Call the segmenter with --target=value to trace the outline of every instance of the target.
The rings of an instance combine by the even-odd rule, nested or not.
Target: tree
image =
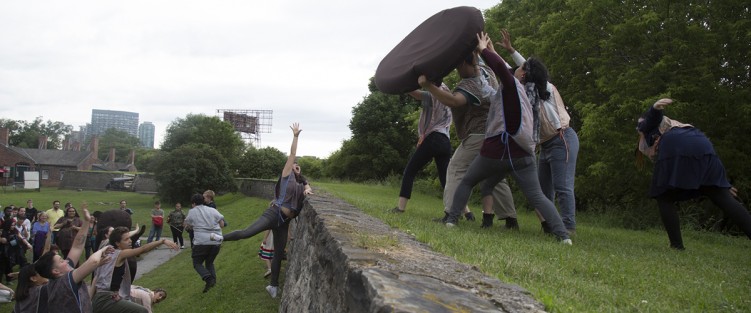
[[[751,152],[751,147],[743,142],[743,133],[751,127],[751,39],[751,10],[747,1],[658,1],[507,0],[486,12],[488,31],[497,39],[499,27],[509,28],[515,45],[526,56],[535,55],[544,60],[551,74],[551,80],[558,88],[571,111],[574,127],[579,134],[581,144],[576,178],[577,208],[625,213],[634,226],[657,220],[655,203],[645,196],[651,176],[650,170],[639,171],[632,167],[637,134],[634,130],[637,117],[658,98],[669,97],[678,100],[666,113],[672,118],[697,126],[709,136],[728,171],[735,179],[734,183],[745,195],[751,187],[751,179],[742,175],[751,171],[751,165],[744,160]]]
[[[155,162],[158,158],[158,156],[161,152],[161,150],[140,147],[136,149],[136,154],[135,165],[138,170],[142,172],[153,172],[157,168]]]
[[[167,152],[162,152],[156,157],[154,170],[155,178],[158,184],[158,196],[164,201],[172,203],[189,201],[191,194],[200,193],[208,189],[219,191],[236,191],[237,187],[232,176],[229,162],[216,149],[204,144],[186,144]]]
[[[273,147],[269,147],[258,149],[251,146],[246,151],[241,160],[238,172],[239,177],[266,179],[276,179],[281,173],[287,158],[286,155],[279,150]]]
[[[73,129],[71,125],[67,125],[62,122],[48,120],[44,122],[41,116],[30,122],[19,120],[0,119],[0,127],[9,128],[9,145],[24,148],[37,148],[39,144],[39,139],[42,135],[47,137],[47,149],[61,149],[63,139],[70,135]]]
[[[412,124],[405,118],[411,113],[415,111],[418,105],[411,97],[404,95],[388,95],[378,91],[372,78],[369,85],[370,93],[363,101],[353,108],[353,115],[349,125],[353,135],[351,139],[344,142],[342,148],[331,156],[327,166],[337,164],[335,169],[328,170],[329,174],[335,174],[334,177],[359,181],[370,179],[382,179],[393,173],[400,173],[408,160],[409,154],[413,151],[416,140],[415,132],[411,128]]]
[[[308,179],[318,179],[324,177],[323,172],[323,160],[317,157],[311,156],[303,156],[298,158],[298,163],[301,169],[301,173]]]
[[[161,148],[167,152],[173,151],[183,145],[190,144],[203,144],[216,151],[230,162],[232,168],[235,169],[239,165],[238,161],[243,154],[245,146],[240,136],[236,133],[231,124],[225,122],[218,118],[199,114],[197,115],[189,114],[184,118],[179,118],[171,123],[168,127],[166,136]]]
[[[140,150],[140,140],[134,136],[125,131],[114,128],[109,128],[100,136],[99,145],[98,158],[101,160],[109,160],[109,148],[115,148],[116,154],[116,162],[120,162],[123,163],[129,161],[129,155],[131,150],[136,150],[137,154]]]

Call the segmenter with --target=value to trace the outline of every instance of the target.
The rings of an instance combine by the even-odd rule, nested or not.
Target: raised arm
[[[137,256],[141,254],[152,250],[163,244],[169,247],[174,250],[179,250],[179,246],[173,242],[169,240],[163,238],[158,241],[155,241],[134,249],[127,249],[123,250],[118,256],[117,264],[122,262],[126,259],[130,257]]]
[[[87,235],[85,229],[89,229],[88,228],[90,222],[91,216],[88,210],[88,204],[84,202],[82,205],[83,219],[81,226],[82,230],[77,232],[75,237],[73,243],[72,247],[68,254],[67,258],[71,259],[74,263],[74,265],[78,264],[82,252],[83,252],[85,244],[85,240]]]
[[[296,153],[298,141],[298,136],[302,130],[299,126],[299,123],[294,123],[290,127],[293,133],[293,140],[291,146],[290,153],[283,169],[282,173],[282,177],[286,177],[292,173],[293,167],[296,157]]]
[[[49,223],[47,223],[47,232],[45,237],[45,241],[43,249],[43,254],[47,253],[50,249],[51,243],[51,238],[52,230]]]
[[[501,31],[502,41],[497,43],[508,52],[511,56],[517,66],[522,66],[525,61],[525,58],[512,46],[511,41],[511,37],[507,29],[502,29]],[[489,48],[493,46],[490,44]]]
[[[460,107],[466,105],[467,101],[466,97],[461,94],[457,93],[451,93],[447,91],[442,89],[434,84],[428,80],[425,75],[421,75],[418,79],[418,84],[426,90],[436,99],[440,102],[449,107],[454,108]]]
[[[79,283],[95,270],[100,265],[107,263],[111,261],[111,254],[115,249],[111,246],[106,246],[99,250],[95,253],[90,256],[82,265],[77,268],[73,270],[72,274],[73,280],[77,283]],[[76,262],[77,260],[73,261]]]
[[[482,32],[482,33],[477,34],[478,42],[478,49],[482,52],[482,56],[486,63],[494,72],[503,86],[514,86],[514,78],[508,69],[507,64],[500,55],[489,49],[488,46],[493,44],[486,32]]]

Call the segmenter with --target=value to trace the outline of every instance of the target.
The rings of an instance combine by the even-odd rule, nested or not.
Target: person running
[[[216,283],[216,273],[214,262],[221,248],[221,230],[224,226],[224,218],[222,214],[214,208],[204,205],[204,198],[202,194],[194,194],[191,198],[192,208],[189,212],[185,220],[186,227],[190,227],[194,233],[192,252],[193,267],[205,283],[203,293],[208,292]]]

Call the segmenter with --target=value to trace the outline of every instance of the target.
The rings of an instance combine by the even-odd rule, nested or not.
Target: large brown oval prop
[[[476,34],[484,29],[484,22],[481,11],[476,8],[463,6],[444,10],[432,16],[417,27],[386,55],[377,68],[375,76],[375,83],[380,91],[389,94],[400,94],[415,90],[419,88],[417,81],[418,77],[423,74],[431,81],[438,82],[460,64],[465,56],[476,48],[477,42]]]

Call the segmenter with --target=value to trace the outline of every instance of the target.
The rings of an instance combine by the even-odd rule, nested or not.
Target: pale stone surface
[[[476,269],[434,252],[405,233],[392,229],[379,220],[335,197],[318,192],[311,198],[293,226],[292,237],[288,250],[288,261],[280,308],[279,312],[544,312],[544,306],[532,298],[526,290],[485,275]]]

